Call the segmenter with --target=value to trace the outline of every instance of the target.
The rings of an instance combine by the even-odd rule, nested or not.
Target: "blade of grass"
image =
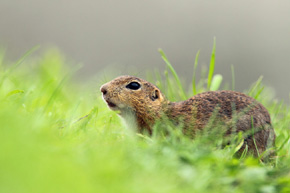
[[[183,88],[180,80],[176,72],[167,58],[165,54],[162,49],[159,49],[159,51],[163,60],[164,60],[170,70],[174,77],[181,92],[182,98],[185,100],[187,98],[185,92]]]
[[[52,105],[51,104],[57,96],[61,91],[61,89],[67,80],[69,80],[75,72],[77,72],[81,67],[80,63],[79,65],[76,66],[69,72],[63,77],[54,90],[47,103],[44,109],[44,112],[47,112],[48,108]]]
[[[170,85],[170,81],[167,69],[164,71],[164,73],[166,81],[166,89],[167,87],[166,92],[168,93],[165,95],[169,97],[169,99],[174,100],[175,100],[175,96],[172,90],[172,87]]]
[[[214,72],[215,64],[215,60],[216,44],[216,39],[214,36],[214,40],[212,52],[210,64],[209,68],[208,77],[207,89],[211,89],[210,88],[211,85]]]
[[[234,67],[235,66],[231,65],[232,79],[232,89],[234,92],[235,88],[235,76]]]
[[[40,48],[39,44],[38,46],[36,46],[27,51],[12,67],[12,68],[9,69],[9,73],[12,71],[25,61],[25,59]]]
[[[192,83],[193,91],[193,95],[196,95],[197,94],[196,85],[196,70],[198,63],[199,56],[200,52],[200,50],[199,50],[196,55],[195,60],[194,67],[193,76]]]
[[[162,79],[160,74],[161,73],[156,70],[155,71],[156,82],[156,86],[157,86],[161,89],[159,90],[164,90],[163,84],[162,83]]]
[[[289,142],[290,138],[290,136],[286,137],[286,138],[282,143],[280,146],[281,147],[278,147],[276,151],[278,152],[282,150],[280,149],[284,149],[282,148]]]
[[[259,89],[254,97],[254,99],[257,99],[261,93],[264,89],[264,85],[263,87]]]
[[[251,122],[252,126],[252,136],[254,144],[257,154],[257,155],[260,159],[260,153],[256,143],[255,137],[254,136],[256,132],[255,133],[254,122],[253,116],[251,116],[251,120],[252,124]]]
[[[11,91],[6,95],[6,99],[7,98],[13,95],[21,93],[24,93],[24,90],[21,90],[18,89]]]
[[[263,76],[260,76],[259,78],[254,85],[250,90],[248,94],[248,95],[252,96],[254,93],[254,92],[261,83],[261,82],[263,78]]]
[[[33,53],[40,48],[40,46],[36,46],[26,52],[16,63],[5,72],[4,72],[2,77],[0,81],[0,86],[1,86],[6,77],[15,69],[21,64],[25,61],[25,59]]]
[[[218,90],[221,84],[223,79],[222,75],[218,74],[216,74],[213,78],[212,83],[210,89],[211,91],[215,91]]]

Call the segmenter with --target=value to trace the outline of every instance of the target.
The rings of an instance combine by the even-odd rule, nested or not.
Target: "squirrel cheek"
[[[121,108],[125,108],[127,106],[123,104],[121,104],[117,105]]]

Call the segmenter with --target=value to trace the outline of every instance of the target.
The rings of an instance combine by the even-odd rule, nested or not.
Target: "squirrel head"
[[[159,112],[163,104],[166,103],[166,99],[159,89],[154,85],[145,80],[132,76],[120,76],[105,84],[101,86],[100,90],[103,94],[103,98],[106,102],[108,106],[111,110],[115,110],[120,111],[120,115],[127,112],[132,112],[137,114],[141,114],[150,113],[152,110],[151,114],[153,113]]]

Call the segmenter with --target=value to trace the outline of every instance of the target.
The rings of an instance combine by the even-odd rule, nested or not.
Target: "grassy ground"
[[[217,146],[215,141],[208,137],[203,137],[193,140],[181,136],[176,132],[166,138],[155,136],[150,138],[128,131],[122,124],[116,114],[108,109],[102,100],[99,90],[102,81],[84,84],[78,84],[70,79],[73,70],[69,69],[63,57],[57,52],[53,50],[37,57],[27,56],[16,62],[11,63],[4,59],[4,52],[0,53],[0,192],[6,193],[45,192],[89,192],[135,193],[162,192],[174,193],[187,192],[248,192],[262,192],[266,193],[277,192],[290,192],[289,124],[290,118],[289,107],[281,102],[272,99],[269,89],[263,87],[260,80],[249,89],[248,93],[260,101],[269,109],[277,136],[277,142],[278,156],[269,163],[262,163],[258,158],[246,157],[239,159],[233,157],[233,147],[222,149]],[[204,72],[200,81],[196,81],[194,74],[192,89],[184,89],[181,82],[166,58],[165,54],[161,51],[162,56],[168,66],[164,78],[160,78],[160,71],[153,76],[147,76],[172,100],[179,100],[208,89],[214,90],[220,87],[222,79],[221,75],[214,75],[214,51],[208,74]],[[88,116],[78,121],[76,120],[88,114]]]

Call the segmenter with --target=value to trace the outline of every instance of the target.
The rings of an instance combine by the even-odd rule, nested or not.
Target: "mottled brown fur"
[[[275,140],[275,135],[271,124],[271,120],[268,112],[265,107],[252,98],[242,93],[231,91],[211,91],[198,94],[184,101],[178,102],[172,102],[168,101],[158,88],[154,85],[146,81],[136,77],[130,76],[121,76],[105,84],[101,88],[104,99],[112,110],[120,110],[120,115],[126,119],[133,116],[139,132],[147,131],[150,134],[152,134],[152,125],[164,115],[176,124],[182,124],[184,133],[195,136],[196,131],[201,130],[206,127],[212,117],[219,121],[224,123],[227,128],[226,135],[232,134],[234,129],[235,133],[241,131],[245,133],[244,143],[239,151],[240,153],[247,147],[253,153],[257,155],[255,143],[260,154],[264,152],[269,144],[273,144]],[[138,90],[132,90],[125,87],[132,82],[138,82],[141,86]],[[253,128],[255,128],[254,136],[252,133]]]

